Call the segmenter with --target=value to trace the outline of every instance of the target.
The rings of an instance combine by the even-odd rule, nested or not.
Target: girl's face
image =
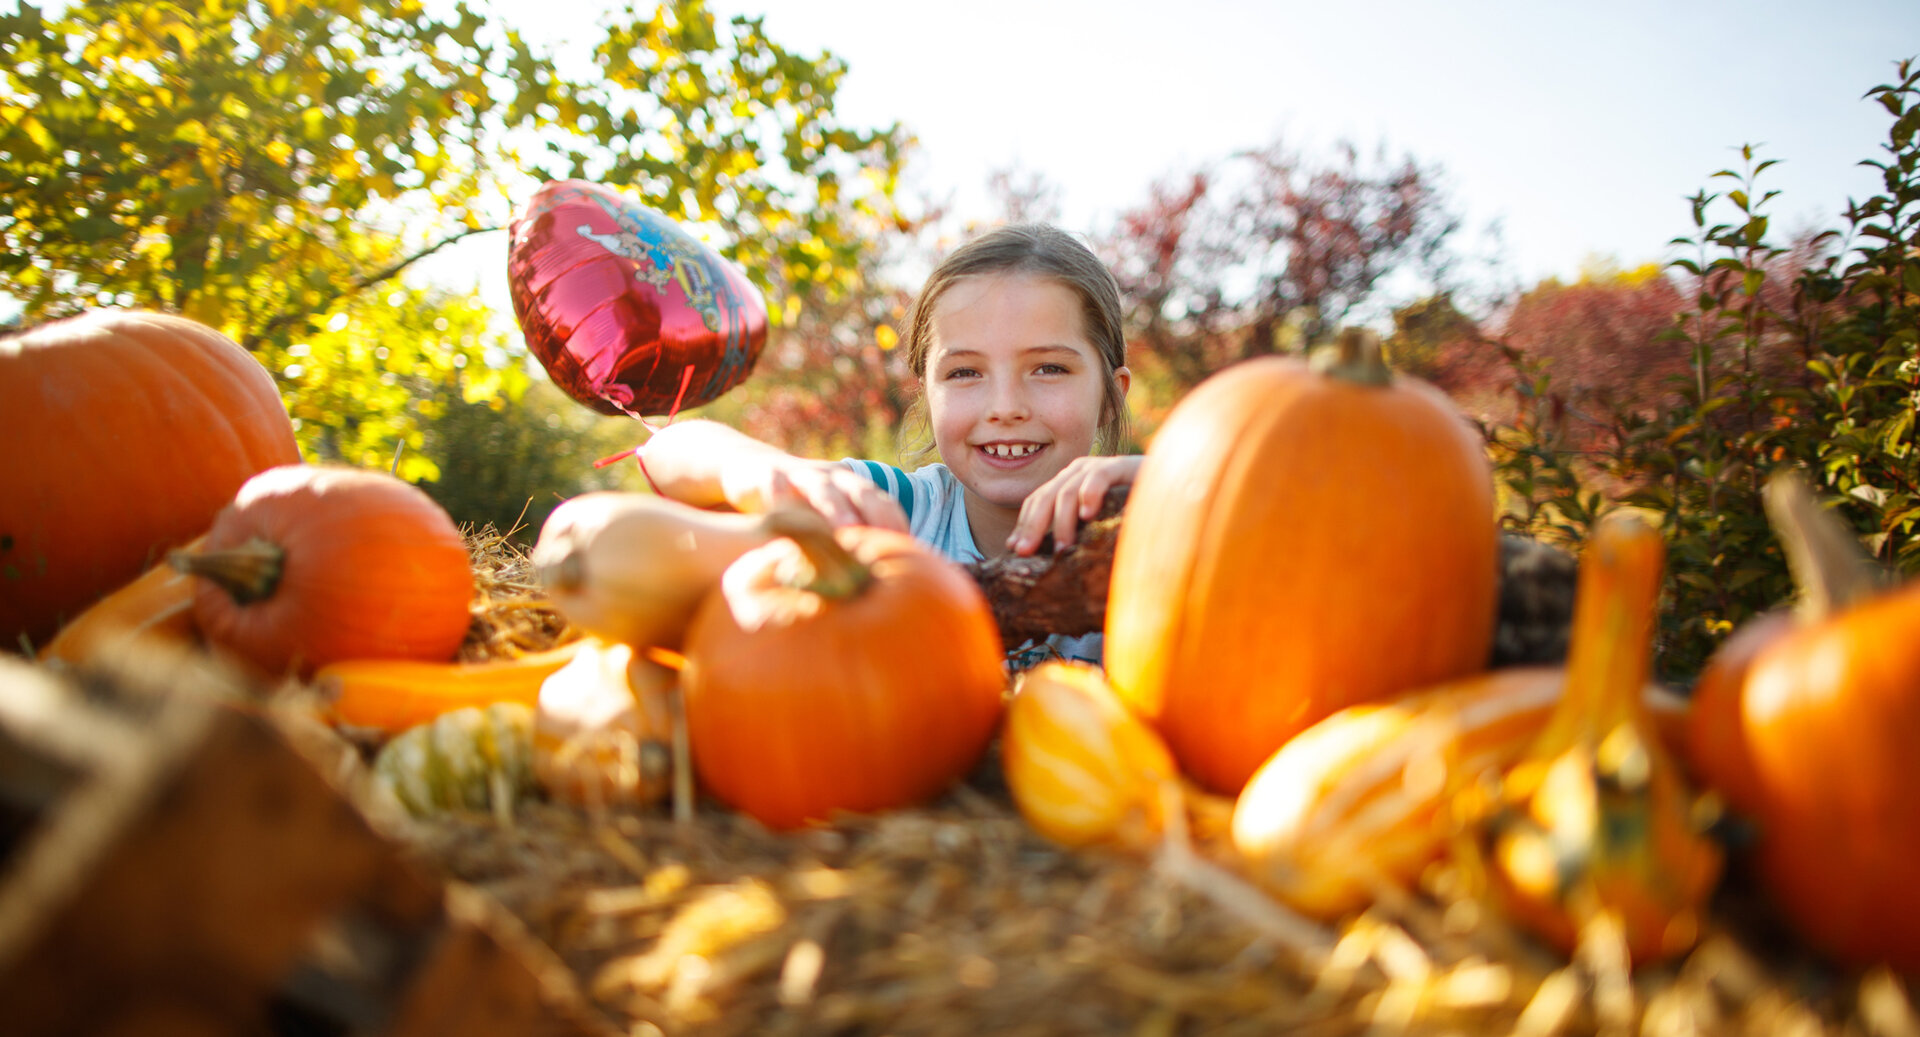
[[[951,285],[934,305],[925,378],[928,410],[938,453],[962,484],[981,502],[1016,512],[1028,494],[1092,448],[1102,413],[1105,362],[1084,332],[1079,299],[1071,289],[1055,281],[1027,274],[1009,273],[966,278]],[[1115,371],[1123,393],[1130,377],[1124,367]]]

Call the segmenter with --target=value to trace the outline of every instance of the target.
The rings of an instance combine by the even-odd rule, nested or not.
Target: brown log
[[[1076,636],[1103,630],[1112,562],[1128,488],[1120,485],[1109,490],[1098,515],[1081,529],[1075,543],[1055,552],[1050,533],[1033,556],[992,558],[967,566],[986,596],[1008,650],[1052,634]]]

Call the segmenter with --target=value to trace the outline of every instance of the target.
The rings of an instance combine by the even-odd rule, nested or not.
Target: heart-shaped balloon
[[[515,313],[527,343],[555,383],[576,400],[603,413],[643,417],[710,402],[745,379],[767,339],[767,317],[763,299],[739,270],[667,217],[604,185],[577,179],[544,183],[510,227],[509,284]]]

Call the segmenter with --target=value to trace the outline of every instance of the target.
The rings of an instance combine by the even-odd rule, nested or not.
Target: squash
[[[1380,361],[1377,336],[1350,330],[1311,363],[1283,356],[1236,363],[1209,378],[1178,404],[1148,449],[1117,540],[1105,628],[1106,674],[1122,700],[1161,731],[1184,771],[1211,790],[1235,796],[1257,767],[1291,737],[1339,709],[1483,670],[1495,622],[1498,548],[1491,472],[1480,438],[1443,394],[1419,380],[1391,375]]]
[[[97,657],[101,651],[131,638],[157,637],[178,644],[196,644],[199,633],[192,616],[193,588],[191,577],[162,562],[98,601],[62,627],[40,653],[39,659],[79,666]],[[187,543],[182,550],[196,550],[204,544],[204,535]]]
[[[392,738],[381,747],[371,769],[371,790],[376,799],[392,799],[416,817],[447,811],[504,811],[537,789],[531,765],[533,709],[521,703],[504,702],[482,707],[467,707],[450,712]]]
[[[1498,800],[1482,831],[1489,875],[1496,898],[1510,916],[1560,950],[1571,952],[1591,924],[1608,915],[1622,935],[1630,961],[1640,965],[1687,951],[1699,936],[1701,917],[1721,871],[1722,853],[1705,831],[1712,814],[1687,785],[1679,763],[1665,748],[1643,704],[1665,548],[1657,529],[1630,512],[1614,511],[1598,520],[1582,552],[1564,689],[1544,728],[1502,778]]]
[[[126,310],[100,310],[0,337],[0,439],[8,454],[0,487],[0,646],[16,651],[23,637],[37,645],[105,594],[137,578],[170,550],[201,534],[247,478],[267,468],[301,460],[290,421],[272,378],[254,357],[220,332],[181,316]]]
[[[719,588],[702,602],[687,632],[682,687],[692,762],[701,784],[718,799],[778,830],[829,820],[834,811],[869,812],[924,802],[967,773],[984,754],[1000,717],[1005,680],[999,636],[983,594],[964,571],[903,534],[865,526],[830,530],[818,514],[800,508],[765,515],[768,530],[781,538],[745,553],[726,569]]]
[[[534,721],[533,766],[540,784],[555,801],[591,807],[647,805],[662,800],[671,788],[670,699],[679,678],[674,672],[637,654],[629,645],[588,640],[573,659],[544,680],[539,689]]]
[[[1180,776],[1170,753],[1155,731],[1125,709],[1111,691],[1098,667],[1050,660],[1023,674],[1009,706],[1001,741],[1002,769],[1015,805],[1031,827],[1050,840],[1068,847],[1110,844],[1137,851],[1149,850],[1164,832],[1166,804],[1180,801]]]
[[[1758,876],[1792,926],[1817,948],[1851,965],[1886,964],[1910,974],[1920,974],[1920,811],[1913,806],[1912,757],[1920,736],[1920,581],[1890,587],[1838,517],[1823,509],[1800,477],[1787,470],[1769,480],[1764,501],[1801,593],[1793,613],[1741,628],[1712,658],[1700,682],[1692,733],[1695,767],[1723,791],[1732,807],[1756,821]]]
[[[434,662],[400,659],[351,659],[320,666],[311,680],[325,698],[327,715],[333,723],[397,734],[460,708],[490,705],[497,702],[515,702],[532,707],[538,702],[543,681],[572,661],[584,646],[578,641],[544,651],[477,662]]]
[[[1462,825],[1450,805],[1453,795],[1489,770],[1506,770],[1538,737],[1561,695],[1567,675],[1561,666],[1507,667],[1421,690],[1391,701],[1344,708],[1292,739],[1259,768],[1235,802],[1230,836],[1245,869],[1257,883],[1306,915],[1329,921],[1368,906],[1382,886],[1413,887],[1425,866],[1441,858]],[[1644,702],[1669,748],[1680,744],[1685,728],[1686,700],[1651,682],[1643,690]]]
[[[349,659],[410,659],[440,662],[452,660],[469,627],[474,580],[464,539],[446,512],[419,488],[384,473],[329,466],[292,465],[273,468],[248,480],[213,522],[201,551],[170,554],[171,564],[202,579],[195,588],[194,617],[208,642],[275,676],[294,671],[308,677],[320,666]]]
[[[536,574],[557,609],[577,628],[601,640],[641,647],[678,648],[695,609],[736,557],[769,539],[759,516],[704,511],[663,497],[610,491],[588,493],[566,500],[549,515],[529,557]]]

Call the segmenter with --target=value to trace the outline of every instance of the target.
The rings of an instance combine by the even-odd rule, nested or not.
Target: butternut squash
[[[579,641],[548,650],[482,662],[444,663],[391,659],[355,659],[328,664],[316,671],[313,681],[328,704],[329,719],[336,723],[397,734],[457,709],[511,701],[532,708],[538,700],[543,680],[572,661],[583,646]]]
[[[593,492],[570,499],[549,514],[529,559],[556,607],[578,628],[604,641],[634,646],[678,649],[696,607],[732,561],[770,538],[759,516],[704,511],[666,498],[635,493]]]

